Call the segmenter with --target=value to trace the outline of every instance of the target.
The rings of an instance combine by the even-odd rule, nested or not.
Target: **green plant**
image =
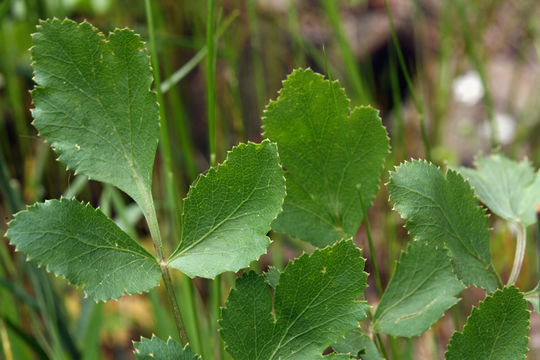
[[[266,235],[271,228],[322,248],[291,261],[282,272],[274,267],[264,274],[245,272],[237,281],[221,313],[220,332],[229,353],[236,359],[379,359],[388,356],[381,334],[398,337],[414,337],[426,331],[460,300],[456,297],[467,286],[483,287],[489,295],[471,314],[462,332],[453,335],[446,355],[448,359],[484,358],[523,359],[527,351],[529,316],[526,299],[539,305],[533,291],[526,296],[513,286],[522,265],[526,227],[534,222],[534,206],[540,202],[540,177],[527,162],[516,163],[499,155],[477,159],[477,169],[450,169],[445,172],[425,161],[405,162],[390,173],[388,192],[397,212],[405,219],[411,238],[375,311],[362,299],[367,280],[361,251],[352,241],[376,195],[390,143],[377,111],[370,107],[352,107],[338,81],[330,81],[308,69],[294,71],[284,83],[278,99],[267,106],[263,117],[265,141],[234,146],[224,162],[198,177],[184,201],[179,244],[169,256],[165,253],[151,190],[153,166],[159,131],[157,96],[150,88],[152,81],[148,55],[138,36],[128,29],[116,30],[106,38],[87,22],[51,20],[42,22],[33,40],[32,54],[36,87],[33,92],[35,126],[69,168],[84,176],[119,187],[141,207],[154,243],[154,256],[98,209],[73,199],[47,200],[18,213],[10,223],[7,235],[11,243],[31,260],[76,285],[95,301],[116,299],[123,295],[149,291],[163,280],[182,344],[153,337],[134,344],[138,359],[198,359],[188,344],[169,271],[174,268],[191,277],[214,278],[222,273],[246,268],[266,251],[271,241]],[[506,287],[491,262],[488,220],[474,192],[492,211],[518,227],[518,244],[513,272]],[[330,346],[334,351],[328,355],[321,355]],[[508,183],[497,180],[503,174]]]

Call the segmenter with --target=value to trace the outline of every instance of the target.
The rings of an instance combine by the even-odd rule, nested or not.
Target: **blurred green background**
[[[540,5],[537,1],[391,0],[386,8],[384,0],[214,0],[215,80],[206,81],[208,1],[150,1],[155,31],[157,57],[164,96],[164,115],[167,119],[175,190],[182,198],[191,182],[209,166],[207,93],[215,91],[216,161],[223,160],[228,149],[240,142],[261,140],[261,117],[268,100],[276,98],[283,79],[295,68],[308,66],[341,81],[354,105],[370,104],[379,109],[391,139],[392,152],[387,161],[388,169],[409,158],[426,158],[440,165],[470,165],[476,153],[497,150],[518,161],[527,155],[537,169],[540,164],[540,97],[539,67],[540,35]],[[31,99],[28,91],[33,87],[30,53],[31,38],[39,19],[68,17],[77,21],[87,20],[105,33],[117,27],[129,27],[149,40],[148,13],[144,1],[110,0],[2,0],[0,7],[0,217],[0,233],[4,233],[13,214],[28,204],[45,199],[75,195],[110,214],[125,230],[151,249],[145,224],[137,207],[122,193],[112,187],[92,182],[66,171],[47,144],[40,139],[31,125]],[[133,359],[131,341],[153,333],[165,339],[176,334],[162,289],[102,305],[83,298],[77,289],[24,261],[5,240],[0,242],[0,359]],[[209,282],[175,277],[181,304],[187,304],[184,316],[195,350],[208,359],[229,358],[221,349],[216,333],[216,315],[212,303],[223,302],[234,283],[234,273],[222,277],[220,299],[216,299]],[[471,308],[483,297],[483,292],[469,288],[457,308],[421,337],[408,340],[387,340],[391,346],[393,359],[441,359],[453,329],[461,329]],[[409,240],[402,221],[387,202],[384,173],[379,194],[369,214],[383,284],[387,283],[403,246]],[[176,245],[173,210],[182,200],[171,198],[163,168],[163,158],[159,152],[155,167],[154,190],[169,251]],[[505,280],[510,273],[515,245],[514,236],[502,221],[491,215],[493,261]],[[252,268],[260,272],[272,264],[280,268],[303,251],[311,250],[308,245],[275,233],[270,251]],[[532,234],[518,286],[525,292],[537,284],[534,238]],[[540,357],[540,320],[533,313],[529,359]],[[371,304],[378,302],[373,277],[365,294]],[[355,237],[360,248],[368,248],[363,226]],[[367,272],[372,272],[368,252]],[[193,286],[195,296],[185,296]]]

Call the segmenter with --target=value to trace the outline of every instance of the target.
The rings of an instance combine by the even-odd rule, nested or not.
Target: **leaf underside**
[[[522,223],[525,227],[533,224],[536,220],[535,210],[536,204],[540,203],[540,171],[536,173],[527,158],[519,163],[498,154],[494,154],[488,157],[478,156],[475,160],[476,169],[462,168],[457,169],[469,181],[482,202],[488,206],[494,213],[506,220]]]
[[[446,355],[446,360],[474,360],[478,359],[495,360],[518,360],[525,359],[527,351],[530,312],[527,309],[527,302],[517,288],[512,286],[498,290],[492,295],[487,297],[476,307],[472,311],[466,323],[462,332],[455,332],[450,341]]]
[[[85,22],[78,24],[70,20],[53,19],[41,22],[33,38],[32,56],[35,81],[37,85],[32,92],[34,124],[41,136],[45,137],[59,155],[59,159],[69,168],[96,180],[113,184],[128,194],[144,208],[148,206],[153,164],[158,140],[159,124],[156,96],[150,89],[152,78],[149,62],[149,57],[139,36],[129,29],[116,29],[107,38],[89,23]]]
[[[116,299],[125,294],[132,294],[147,291],[160,284],[161,270],[155,258],[139,244],[125,233],[110,219],[100,211],[76,201],[63,198],[59,200],[51,200],[31,206],[17,214],[10,224],[7,236],[18,251],[25,253],[28,259],[46,268],[57,275],[63,276],[73,284],[81,287],[87,295],[97,301],[101,300]]]
[[[490,251],[488,219],[483,209],[479,206],[473,190],[461,175],[452,170],[448,170],[445,175],[435,166],[426,162],[417,160],[404,163],[391,173],[391,179],[388,185],[391,200],[395,205],[395,209],[403,218],[407,219],[406,226],[413,238],[427,242],[432,246],[448,248],[454,271],[465,284],[479,286],[492,293],[501,283],[500,279],[492,266]]]
[[[140,342],[135,342],[133,343],[135,351],[134,352],[137,360],[172,360],[170,359],[179,360],[200,360],[201,358],[193,353],[188,344],[184,348],[179,344],[170,338],[166,342],[154,336],[151,339],[141,338]]]
[[[357,327],[359,322],[364,318],[368,307],[364,302],[355,300],[362,295],[366,285],[367,275],[363,270],[365,262],[360,251],[350,239],[318,251],[310,255],[305,254],[289,264],[280,276],[273,302],[269,286],[264,277],[253,272],[244,274],[236,283],[236,289],[231,291],[220,321],[222,337],[227,345],[227,350],[236,360],[253,359],[261,360],[272,359],[312,359],[321,358],[323,350],[333,344],[349,331]]]
[[[183,231],[182,242],[169,259],[169,266],[180,270],[192,278],[196,276],[212,278],[225,271],[236,271],[248,265],[265,253],[270,241],[266,235],[270,229],[270,225],[282,208],[283,199],[285,195],[285,185],[276,145],[265,139],[261,144],[247,143],[233,148],[229,153],[225,162],[201,176],[189,192],[184,203],[184,212],[182,216]]]
[[[389,150],[388,137],[376,110],[368,106],[350,109],[350,102],[338,81],[331,82],[310,70],[294,70],[284,83],[278,99],[267,105],[263,119],[265,136],[278,144],[280,156],[286,172],[287,190],[283,211],[272,225],[274,230],[291,235],[321,247],[331,244],[340,239],[354,236],[363,218],[362,202],[367,209],[372,202],[377,191],[385,157]]]
[[[456,296],[465,288],[454,274],[445,248],[438,246],[431,246],[423,241],[413,241],[401,256],[391,280],[384,293],[373,319],[375,331],[384,333],[394,336],[410,337],[419,335],[427,330],[443,315],[446,310],[459,301]]]

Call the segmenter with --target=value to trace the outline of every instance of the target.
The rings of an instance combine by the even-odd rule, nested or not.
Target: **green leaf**
[[[357,328],[345,335],[344,339],[343,339],[331,347],[337,352],[350,354],[354,356],[360,356],[362,360],[385,360],[379,353],[376,346],[370,338],[370,337]]]
[[[377,308],[373,321],[375,331],[384,333],[394,336],[410,337],[419,335],[429,329],[431,325],[441,318],[446,310],[459,301],[456,296],[465,288],[454,274],[445,248],[438,246],[431,246],[423,241],[413,241],[402,255],[390,282]]]
[[[403,163],[391,174],[391,179],[388,185],[391,201],[395,203],[395,208],[400,215],[407,220],[406,227],[412,236],[420,240],[428,242],[431,246],[446,247],[449,251],[455,273],[466,284],[481,287],[492,293],[502,283],[493,267],[490,254],[488,219],[484,211],[479,205],[473,191],[467,182],[455,171],[449,170],[444,174],[435,166],[424,161],[415,161]]]
[[[18,213],[9,225],[7,236],[16,249],[26,254],[27,258],[57,275],[63,276],[73,284],[81,287],[86,294],[97,301],[101,300],[116,299],[125,294],[132,294],[147,291],[160,284],[161,271],[156,259],[152,255],[120,229],[115,223],[100,211],[76,201],[63,198],[59,200],[49,200],[44,203],[38,203]]]
[[[169,266],[180,270],[192,278],[196,276],[212,278],[225,271],[235,271],[248,266],[250,262],[259,258],[269,246],[270,240],[266,235],[270,229],[270,225],[281,209],[285,192],[285,185],[276,145],[265,139],[261,144],[248,143],[233,148],[228,154],[226,161],[216,168],[211,168],[207,174],[201,176],[190,190],[184,203],[184,211],[182,216],[183,232],[182,241],[169,260]]]
[[[33,46],[31,50],[36,86],[32,92],[34,124],[41,136],[45,137],[59,155],[59,159],[69,168],[96,180],[113,184],[131,196],[145,210],[151,198],[152,171],[159,131],[158,108],[155,93],[150,91],[152,76],[149,64],[149,57],[139,36],[129,29],[116,29],[107,38],[89,23],[85,22],[78,24],[70,20],[53,19],[41,22],[33,38]]]
[[[529,161],[526,159],[519,163],[498,154],[494,154],[488,157],[478,156],[475,160],[476,169],[462,168],[457,169],[469,181],[482,202],[488,206],[493,212],[504,219],[515,222],[520,222],[526,227],[536,222],[535,207],[540,201],[540,172],[535,172]]]
[[[331,244],[337,240],[354,236],[361,223],[364,211],[362,204],[368,209],[376,194],[384,161],[389,150],[388,137],[376,110],[368,106],[351,109],[349,100],[337,81],[331,82],[310,70],[295,70],[284,83],[278,99],[267,106],[263,120],[265,136],[278,144],[280,156],[286,172],[287,190],[283,211],[272,225],[274,230],[292,235],[320,247]]]
[[[265,360],[276,359],[310,359],[321,358],[322,352],[348,332],[358,326],[358,322],[364,319],[368,307],[364,302],[355,300],[362,295],[366,285],[367,275],[363,270],[365,261],[361,256],[361,252],[351,240],[346,240],[309,255],[305,254],[290,263],[282,273],[275,291],[273,302],[269,286],[263,277],[252,272],[244,274],[236,283],[236,289],[231,291],[220,321],[222,337],[227,345],[227,350],[236,360],[251,359]]]
[[[166,342],[152,335],[152,339],[141,338],[140,342],[135,342],[133,343],[135,351],[134,351],[137,360],[200,360],[201,358],[193,353],[188,344],[184,348],[179,344],[170,338]]]
[[[269,283],[272,288],[276,288],[277,284],[278,285],[281,274],[281,273],[276,267],[272,266],[270,266],[267,271],[264,275],[267,282]]]
[[[476,307],[472,311],[466,323],[462,332],[455,332],[450,341],[446,355],[447,360],[489,359],[494,360],[516,360],[525,359],[528,350],[527,346],[528,342],[529,320],[530,314],[527,308],[527,303],[516,287],[512,286],[498,290],[492,295],[487,297]]]

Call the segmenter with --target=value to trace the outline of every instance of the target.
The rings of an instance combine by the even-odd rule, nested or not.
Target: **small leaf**
[[[396,211],[407,220],[406,227],[414,238],[427,242],[432,246],[447,248],[456,274],[465,284],[479,286],[491,293],[502,283],[492,265],[490,251],[488,219],[483,209],[479,205],[473,191],[467,182],[456,171],[448,170],[445,175],[433,165],[423,161],[404,162],[391,175],[391,179],[388,187],[390,194],[390,199],[394,202]]]
[[[535,172],[529,161],[526,159],[519,163],[498,154],[494,154],[488,157],[478,156],[475,160],[475,169],[461,168],[457,169],[464,177],[468,179],[482,202],[488,206],[494,213],[506,220],[522,223],[526,227],[536,222],[535,209],[536,204],[540,203],[540,172]]]
[[[35,107],[33,111],[34,123],[40,134],[46,138],[68,168],[97,180],[113,184],[131,196],[145,210],[149,201],[153,166],[159,131],[158,108],[155,93],[150,91],[152,76],[149,64],[149,57],[139,36],[129,29],[116,29],[107,38],[88,22],[78,24],[70,20],[53,20],[42,21],[33,37],[33,46],[31,50],[36,86],[32,92],[32,97]]]
[[[59,200],[50,200],[30,207],[18,213],[9,225],[7,236],[18,251],[25,253],[29,260],[46,267],[49,271],[65,277],[73,284],[81,287],[94,301],[116,299],[125,294],[132,294],[147,291],[160,284],[161,270],[155,258],[134,240],[125,233],[110,219],[100,211],[76,201],[63,198]]]
[[[274,288],[278,285],[281,274],[281,273],[276,267],[272,266],[270,266],[267,271],[264,275],[268,283]]]
[[[354,236],[362,220],[364,211],[362,204],[369,208],[377,192],[384,161],[389,151],[388,137],[376,110],[368,106],[351,109],[349,100],[337,81],[331,82],[310,70],[295,70],[284,83],[278,99],[267,106],[263,120],[265,136],[278,144],[280,156],[286,172],[287,190],[283,211],[272,225],[274,230],[291,235],[321,247],[331,244],[337,240]]]
[[[152,335],[152,339],[141,338],[140,342],[134,342],[135,354],[137,360],[200,360],[201,358],[193,353],[188,344],[184,348],[179,344],[170,338],[166,342]]]
[[[528,350],[527,346],[528,342],[529,320],[530,314],[527,308],[527,303],[516,287],[512,286],[498,290],[492,295],[488,296],[479,304],[478,308],[474,307],[462,332],[455,332],[450,341],[446,355],[446,360],[468,360],[485,359],[516,360],[525,359]]]
[[[390,282],[378,306],[373,320],[375,331],[384,333],[394,336],[410,337],[419,335],[429,329],[431,325],[441,318],[446,310],[459,301],[456,297],[464,288],[453,272],[446,249],[429,245],[423,241],[413,241],[402,255]]]
[[[202,175],[190,190],[184,203],[184,212],[182,216],[183,232],[182,241],[169,260],[169,266],[177,269],[192,277],[198,276],[212,278],[225,271],[235,271],[248,266],[250,262],[259,258],[266,250],[271,240],[266,235],[270,228],[270,224],[280,211],[285,193],[285,186],[276,145],[266,140],[259,144],[241,144],[230,151],[225,162],[216,168],[211,168],[206,175]]]
[[[336,352],[341,353],[346,353],[355,356],[360,355],[361,360],[385,360],[379,353],[376,346],[370,338],[370,337],[357,328],[345,335],[345,338],[334,345],[332,347]]]
[[[350,239],[318,251],[310,255],[305,254],[289,263],[280,276],[273,302],[269,286],[263,277],[252,272],[244,274],[236,283],[236,290],[231,291],[220,321],[222,337],[227,345],[227,350],[236,360],[251,359],[265,360],[270,359],[310,359],[321,358],[322,352],[348,332],[358,326],[358,322],[365,318],[368,306],[364,302],[355,300],[362,295],[366,285],[367,275],[363,270],[365,262],[360,251]]]

